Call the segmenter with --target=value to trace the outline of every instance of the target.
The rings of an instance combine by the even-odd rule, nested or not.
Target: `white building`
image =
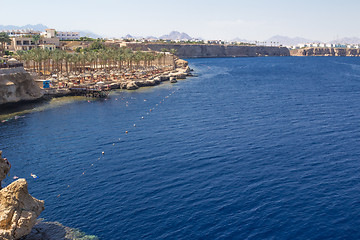
[[[80,37],[79,32],[62,32],[58,31],[60,32],[56,32],[56,36],[61,40],[78,40]]]

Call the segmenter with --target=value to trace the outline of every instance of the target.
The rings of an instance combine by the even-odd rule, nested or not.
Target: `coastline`
[[[1,76],[0,83],[3,83],[3,98],[0,102],[0,106],[4,109],[8,109],[26,104],[37,103],[43,101],[47,101],[56,98],[67,96],[105,97],[108,95],[111,90],[121,89],[128,90],[135,90],[144,87],[156,86],[162,82],[169,81],[175,84],[178,80],[193,76],[187,61],[181,59],[173,60],[173,65],[146,70],[129,71],[124,73],[116,70],[105,71],[105,69],[99,69],[87,74],[61,76],[56,76],[57,78],[53,78],[52,87],[42,88],[38,87],[34,82],[42,83],[47,80],[38,79],[38,76],[27,71],[20,67],[5,70]],[[100,96],[89,94],[94,91],[105,93]],[[29,97],[27,92],[35,92],[38,94]]]

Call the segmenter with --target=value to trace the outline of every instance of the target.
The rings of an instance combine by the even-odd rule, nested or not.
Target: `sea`
[[[131,91],[115,91],[107,99],[59,98],[46,102],[28,104],[25,109],[2,109],[0,125],[0,149],[12,165],[11,175],[2,183],[4,187],[19,178],[27,178],[30,193],[35,197],[45,201],[45,211],[39,216],[47,221],[56,221],[104,240],[123,239],[360,239],[360,58],[344,57],[260,57],[256,58],[232,58],[190,59],[189,64],[199,76],[173,83],[165,82],[158,86]]]

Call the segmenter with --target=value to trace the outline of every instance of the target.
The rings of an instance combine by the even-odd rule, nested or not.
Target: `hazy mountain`
[[[136,37],[129,34],[128,34],[124,37],[122,38],[126,39],[136,39]]]
[[[147,36],[146,39],[158,39],[158,37],[152,36]]]
[[[360,38],[356,37],[346,37],[344,38],[343,38],[336,40],[331,41],[328,43],[332,43],[336,44],[334,43],[347,44],[360,44]]]
[[[239,37],[235,38],[229,41],[232,42],[239,42],[248,43],[252,41],[250,41],[245,39],[237,38]]]
[[[273,42],[277,42],[282,45],[288,46],[292,46],[304,43],[320,42],[318,41],[316,41],[299,37],[291,38],[286,36],[276,35],[266,40],[267,43]]]
[[[172,31],[170,34],[161,36],[162,37],[158,37],[161,39],[172,40],[190,40],[193,38],[191,37],[187,34],[183,32],[184,33],[181,33],[177,31]]]
[[[90,31],[74,30],[71,31],[75,32],[79,32],[80,37],[88,37],[96,39],[99,38],[103,38],[103,36],[97,34]]]
[[[24,26],[7,25],[0,25],[0,30],[14,30],[27,29],[31,29],[37,31],[43,31],[48,28],[47,26],[40,24],[33,25],[29,24]]]

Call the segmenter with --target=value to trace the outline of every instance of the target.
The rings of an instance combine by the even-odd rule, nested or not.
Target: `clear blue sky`
[[[274,35],[285,35],[291,37],[297,36],[324,41],[332,40],[338,37],[360,37],[358,24],[360,19],[359,14],[360,0],[345,0],[341,1],[329,0],[304,0],[300,1],[286,0],[184,0],[126,0],[61,0],[57,1],[41,0],[0,0],[1,11],[0,18],[0,25],[17,25],[36,24],[40,23],[59,30],[89,30],[108,37],[119,37],[127,34],[147,36],[151,35],[158,36],[168,33],[173,30],[185,32],[194,37],[202,37],[208,39],[231,39],[237,37],[252,40],[264,40]]]

